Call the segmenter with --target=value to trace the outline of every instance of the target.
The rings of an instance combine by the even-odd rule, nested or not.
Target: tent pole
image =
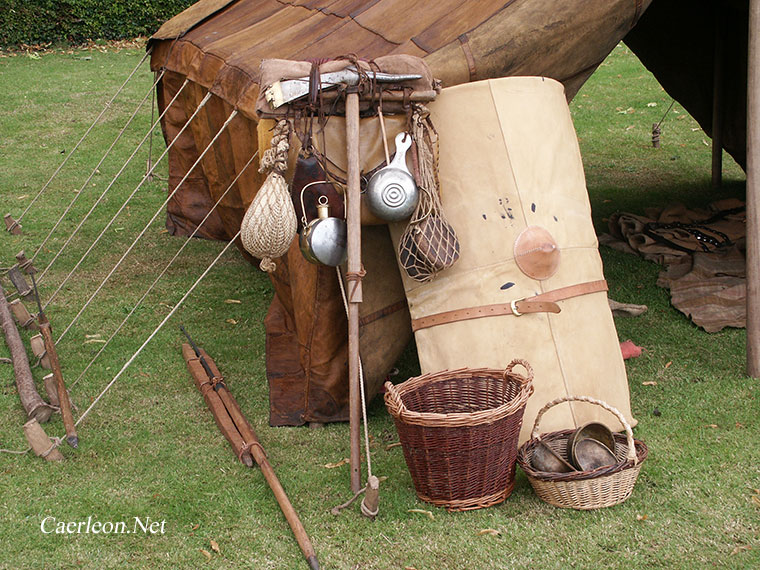
[[[359,135],[360,128],[359,117],[359,96],[356,90],[349,90],[346,96],[346,133],[348,168],[347,176],[348,180],[347,228],[348,232],[347,252],[348,320],[349,409],[350,437],[350,474],[351,490],[355,493],[361,489],[360,425],[359,324],[359,305],[362,301],[361,232]]]
[[[747,171],[746,202],[747,222],[746,226],[747,310],[747,375],[756,378],[760,377],[760,190],[760,31],[760,0],[750,0],[749,9],[748,75],[747,84],[748,93],[747,104]]]
[[[723,124],[723,85],[724,23],[723,8],[716,4],[714,47],[712,119],[712,185],[713,191],[722,187]]]

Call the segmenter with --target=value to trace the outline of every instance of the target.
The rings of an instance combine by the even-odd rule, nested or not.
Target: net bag
[[[253,256],[261,259],[260,268],[271,273],[276,267],[272,260],[286,254],[296,234],[297,221],[289,190],[284,175],[288,167],[288,158],[290,125],[285,119],[277,123],[273,134],[271,148],[265,150],[261,160],[260,172],[270,171],[262,186],[248,208],[241,224],[241,240],[244,248]]]

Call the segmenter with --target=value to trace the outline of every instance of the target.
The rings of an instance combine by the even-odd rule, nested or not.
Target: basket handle
[[[624,427],[626,432],[628,447],[627,459],[633,462],[635,466],[638,463],[632,430],[630,425],[620,411],[604,402],[587,396],[576,396],[568,395],[556,399],[547,403],[538,413],[535,420],[531,438],[536,439],[540,439],[538,431],[540,421],[545,412],[556,405],[566,402],[575,401],[585,402],[597,405],[615,415]]]
[[[507,381],[507,376],[513,374],[513,370],[516,365],[521,365],[527,372],[527,379],[518,374],[514,374],[519,380],[521,384],[531,384],[534,378],[534,374],[532,366],[525,360],[516,358],[509,363],[504,371],[503,376],[504,380]]]
[[[396,413],[399,414],[407,409],[399,393],[394,384],[387,380],[384,385],[386,391],[385,395],[385,399],[389,406],[396,410]]]

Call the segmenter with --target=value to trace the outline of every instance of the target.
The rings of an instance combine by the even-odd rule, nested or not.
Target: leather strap
[[[466,33],[461,35],[457,38],[459,42],[465,57],[468,67],[469,76],[471,81],[476,81],[476,65],[474,57],[471,49],[469,43],[469,39]]]
[[[544,312],[559,313],[561,309],[557,302],[567,299],[592,293],[607,291],[608,287],[605,280],[597,280],[573,285],[557,289],[524,299],[514,300],[509,303],[487,305],[471,308],[458,309],[430,315],[412,320],[412,327],[413,331],[453,322],[495,316],[511,315],[520,317],[524,314]]]

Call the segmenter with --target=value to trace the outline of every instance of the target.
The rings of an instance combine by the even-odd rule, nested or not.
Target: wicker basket
[[[535,491],[541,499],[555,506],[583,510],[590,510],[615,505],[623,502],[631,495],[642,464],[648,453],[647,446],[641,441],[634,439],[630,425],[618,410],[601,401],[586,396],[566,396],[548,403],[537,413],[531,439],[523,444],[518,451],[517,461],[526,474]],[[538,445],[541,441],[566,460],[570,461],[567,452],[567,439],[576,431],[571,429],[538,435],[538,429],[540,420],[544,413],[553,406],[567,401],[578,401],[591,403],[600,406],[614,414],[625,428],[625,435],[614,434],[617,463],[590,471],[578,471],[566,473],[553,473],[535,470],[532,465],[532,455]]]
[[[396,386],[386,382],[385,403],[394,420],[417,494],[424,501],[453,510],[468,510],[490,506],[504,501],[511,493],[514,483],[517,444],[526,402],[532,391],[533,370],[526,361],[515,359],[505,370],[465,368],[428,374],[413,378]],[[526,369],[527,377],[516,373],[513,368],[519,364]]]

